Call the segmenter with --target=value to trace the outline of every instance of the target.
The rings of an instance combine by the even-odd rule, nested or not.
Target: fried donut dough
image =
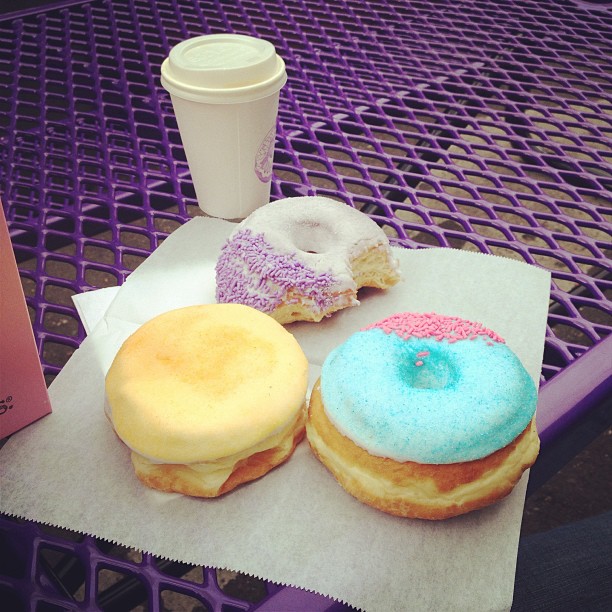
[[[241,484],[257,479],[288,459],[304,436],[304,427],[307,407],[303,405],[295,421],[277,435],[275,440],[267,440],[265,444],[261,444],[242,453],[212,461],[186,464],[163,464],[155,463],[132,450],[131,457],[136,475],[143,483],[152,488],[168,492],[176,492],[195,497],[216,497],[230,491]],[[275,445],[267,448],[271,444]]]
[[[512,443],[482,459],[450,464],[423,464],[409,461],[403,462],[372,455],[341,434],[328,419],[322,403],[319,383],[317,383],[311,397],[306,428],[309,443],[314,453],[336,478],[345,490],[364,503],[396,516],[438,520],[456,516],[491,504],[509,494],[525,470],[532,465],[538,454],[539,442],[535,428],[535,418],[529,425]]]

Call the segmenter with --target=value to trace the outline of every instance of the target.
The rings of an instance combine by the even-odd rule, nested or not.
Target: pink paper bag
[[[0,205],[0,440],[51,412],[51,406],[36,346],[32,328],[3,210]]]

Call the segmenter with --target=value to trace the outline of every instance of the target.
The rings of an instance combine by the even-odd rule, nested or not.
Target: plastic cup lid
[[[249,101],[259,99],[277,92],[287,81],[284,61],[276,54],[274,46],[269,42],[262,39],[236,34],[215,34],[195,37],[184,41],[173,47],[161,67],[161,84],[172,94],[191,101],[223,104]]]

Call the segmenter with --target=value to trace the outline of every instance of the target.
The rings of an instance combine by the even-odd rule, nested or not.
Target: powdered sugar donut
[[[216,298],[219,303],[241,303],[255,308],[270,315],[282,324],[297,321],[318,321],[338,310],[358,304],[357,290],[365,286],[386,289],[399,281],[398,263],[391,253],[388,239],[380,227],[366,215],[343,203],[325,197],[296,197],[276,201],[259,208],[237,226],[223,247],[216,266]]]
[[[329,354],[323,365],[320,380],[312,393],[307,424],[308,440],[315,453],[349,493],[368,504],[392,514],[431,519],[447,518],[488,505],[508,494],[526,469],[535,461],[539,447],[534,418],[537,396],[535,384],[515,354],[496,333],[477,323],[458,318],[433,314],[401,313],[379,322],[355,334]]]

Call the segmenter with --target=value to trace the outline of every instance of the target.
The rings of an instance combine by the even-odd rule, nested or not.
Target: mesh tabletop
[[[570,421],[578,407],[586,410],[596,397],[591,364],[610,354],[612,275],[610,267],[612,196],[612,2],[571,0],[492,2],[471,0],[384,1],[252,0],[208,2],[192,0],[69,0],[23,4],[19,12],[0,14],[0,190],[45,374],[49,383],[86,335],[70,298],[76,293],[119,284],[175,229],[199,212],[170,99],[159,80],[160,65],[172,46],[190,36],[228,31],[262,37],[272,42],[287,64],[288,82],[281,93],[271,198],[325,194],[368,213],[384,228],[392,243],[410,248],[451,247],[504,256],[544,267],[553,273],[542,377],[542,398],[551,405],[546,427]],[[135,561],[108,556],[106,547],[90,538],[73,540],[4,518],[0,524],[1,545],[10,548],[17,536],[38,542],[12,573],[0,572],[0,589],[19,588],[35,601],[87,608],[101,597],[96,587],[101,570],[116,571],[142,585],[151,609],[158,609],[164,589],[183,594],[214,610],[262,609],[284,590],[262,582],[258,603],[240,601],[219,588],[213,570],[205,569],[195,583],[176,577],[147,554]],[[57,586],[63,582],[40,569],[51,565],[41,550],[70,553],[70,569],[92,578],[76,600]],[[335,606],[332,601],[319,599],[316,610]],[[570,397],[567,410],[555,411],[565,396]]]

